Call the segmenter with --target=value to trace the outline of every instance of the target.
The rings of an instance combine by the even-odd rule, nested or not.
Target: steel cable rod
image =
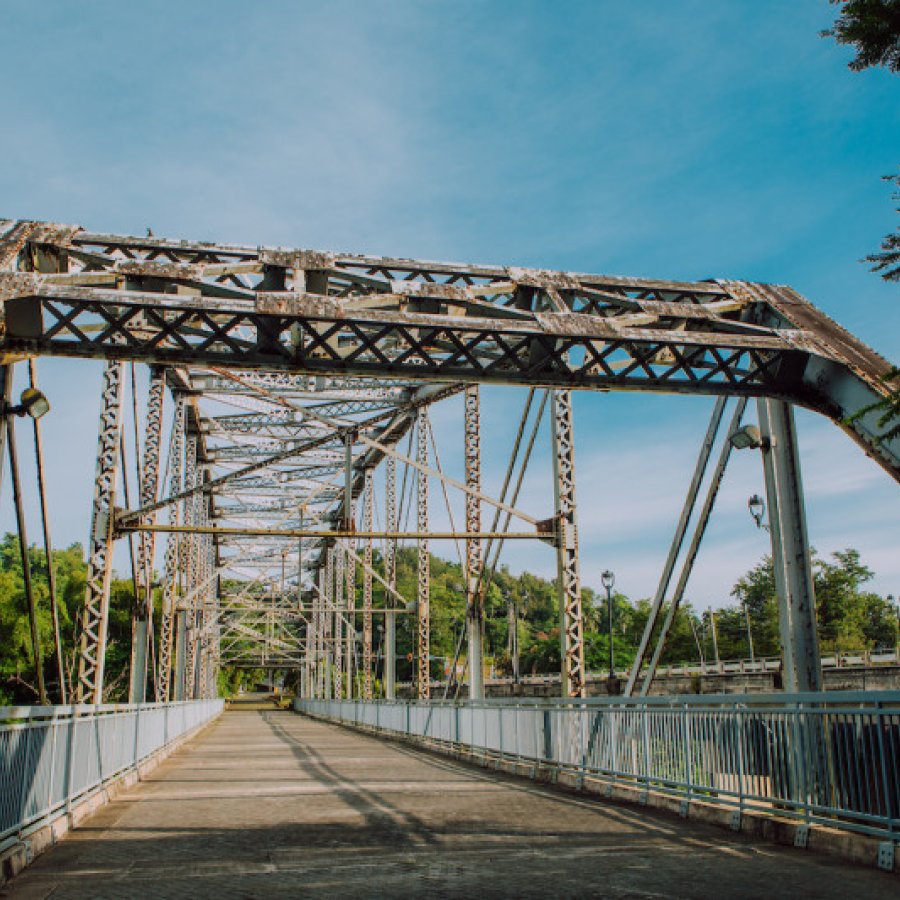
[[[511,503],[515,504],[519,494],[536,439],[549,395],[549,391],[545,391],[536,415],[531,432],[521,464]],[[486,594],[492,584],[499,558],[504,542],[513,535],[508,530],[511,519],[508,513],[500,533],[492,561],[482,568],[480,575],[478,591]],[[489,541],[485,556],[489,557],[494,545],[494,536]],[[500,510],[497,510],[492,528],[495,529],[500,515]],[[462,636],[466,627],[464,625],[457,654],[460,652]],[[456,694],[458,695],[459,686],[457,685]],[[518,435],[517,442],[522,438]],[[468,607],[466,612],[468,616]],[[468,659],[466,665],[468,667]]]
[[[427,429],[432,449],[434,453],[436,466],[439,472],[443,474],[437,443],[435,438],[433,426],[428,420]],[[454,534],[456,531],[455,520],[450,502],[449,495],[445,482],[441,481],[442,494],[448,514],[451,530]],[[457,556],[461,567],[464,566],[463,557],[458,538],[454,537],[454,544],[456,548]]]
[[[501,500],[505,500],[508,488],[515,466],[533,400],[535,389],[530,387],[526,400],[523,412],[520,420],[500,494]],[[451,683],[456,683],[455,696],[458,696],[459,682],[455,677],[455,673],[461,651],[466,629],[466,624],[470,610],[470,602],[467,598],[458,640],[451,670],[451,676],[445,688],[445,700]],[[476,593],[481,592],[486,568],[482,566],[476,588]],[[494,519],[491,526],[491,530],[497,529],[502,510],[495,509]],[[545,391],[543,400],[538,417],[539,424],[549,392]],[[487,544],[485,551],[486,559],[490,556],[493,544],[491,539]],[[529,444],[533,445],[533,436]],[[507,517],[507,525],[511,519]],[[468,668],[468,658],[465,666]]]
[[[650,689],[669,633],[692,571],[718,492],[732,450],[731,437],[739,428],[747,402],[747,398],[740,398],[737,403],[714,471],[709,484],[705,500],[695,527],[693,535],[683,563],[678,582],[641,688],[641,695],[646,696]]]
[[[535,418],[532,429],[520,467],[512,497],[512,503],[515,503],[520,492],[538,433],[549,396],[549,391],[545,391]],[[512,537],[512,533],[507,531],[511,520],[508,514],[501,528],[497,546],[491,563],[483,570],[488,572],[483,590],[486,594],[492,584],[499,558],[504,542]],[[486,556],[490,553],[493,543],[492,537]]]
[[[410,467],[404,463],[403,476],[401,484],[401,490],[400,501],[398,505],[397,523],[398,531],[401,520],[404,524],[404,528],[408,528],[412,499],[412,490],[407,495],[407,485],[409,478]],[[414,434],[411,428],[408,437],[408,442],[407,455],[411,454]]]
[[[18,535],[23,571],[23,586],[27,605],[38,696],[41,706],[49,703],[45,686],[36,602],[33,587],[23,504],[13,418],[8,417],[6,438]],[[8,416],[5,410],[1,414]]]
[[[700,449],[692,478],[652,603],[649,615],[624,690],[624,696],[631,696],[638,678],[654,631],[657,625],[663,602],[692,516],[726,406],[727,398],[721,396],[715,402],[708,426]]]
[[[121,429],[119,437],[119,450],[121,462],[121,467],[123,494],[126,506],[130,506],[130,497],[126,448],[124,429]],[[139,595],[136,558],[133,540],[133,532],[127,533],[132,581],[132,588],[134,596],[134,609],[139,605]]]
[[[462,482],[445,475],[430,467],[410,457],[405,457],[400,452],[379,440],[370,438],[363,433],[361,427],[356,423],[347,424],[339,420],[316,413],[307,407],[298,406],[285,398],[274,395],[262,388],[247,383],[226,369],[211,367],[216,373],[242,384],[262,395],[274,397],[279,404],[330,427],[341,433],[350,430],[356,431],[358,440],[373,449],[404,462],[418,470],[424,475],[441,479],[452,486],[485,502],[535,525],[539,522],[536,518],[470,488]]]
[[[39,419],[33,418],[33,428],[37,481],[42,523],[43,537],[47,567],[49,596],[53,628],[54,642],[60,688],[60,703],[66,706],[69,689],[66,676],[58,612],[58,598],[55,567],[48,512],[44,471],[42,439]],[[28,359],[30,388],[37,390],[36,364],[34,359]]]

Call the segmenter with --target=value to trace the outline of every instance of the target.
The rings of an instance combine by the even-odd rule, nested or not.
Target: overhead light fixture
[[[765,503],[759,495],[755,494],[748,499],[748,509],[758,528],[763,528],[763,519],[765,512]]]
[[[23,416],[27,414],[36,420],[44,416],[50,409],[50,404],[47,398],[40,390],[31,387],[24,389],[20,397],[20,404],[13,406],[6,406],[4,412],[9,415],[13,415]]]
[[[733,448],[738,450],[759,448],[763,446],[763,440],[759,428],[755,425],[747,424],[736,431],[728,438]]]

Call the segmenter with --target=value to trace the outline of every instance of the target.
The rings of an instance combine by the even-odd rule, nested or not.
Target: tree
[[[880,252],[868,255],[865,259],[870,263],[873,271],[879,272],[884,280],[893,282],[900,281],[900,228],[893,233],[886,235],[882,240]],[[900,187],[900,175],[885,175],[884,180]],[[900,202],[900,191],[892,195],[892,200]],[[897,377],[895,369],[892,377]],[[900,214],[900,206],[896,211]]]
[[[831,0],[835,5],[839,4],[842,8],[833,28],[823,31],[821,35],[834,38],[838,43],[855,47],[857,56],[848,64],[852,70],[859,71],[872,66],[883,66],[894,72],[900,72],[900,0]]]
[[[37,701],[32,645],[27,613],[21,559],[17,537],[7,532],[0,541],[0,705],[11,703],[31,704]],[[57,585],[57,596],[64,667],[71,683],[77,673],[78,623],[84,601],[87,567],[82,546],[75,543],[68,548],[55,550],[53,556]],[[131,580],[112,578],[104,698],[112,703],[127,699],[133,586]],[[33,546],[28,549],[37,613],[39,639],[44,663],[44,676],[52,700],[58,697],[58,681],[52,620],[50,613],[47,558],[43,550]]]
[[[773,563],[770,556],[765,556],[763,560],[738,580],[730,594],[737,599],[742,609],[746,610],[746,618],[749,619],[755,654],[761,656],[777,656],[780,652],[780,646],[778,622],[778,605],[775,584]],[[744,633],[742,655],[749,655],[746,621],[742,623]]]
[[[864,585],[874,577],[873,571],[862,563],[859,552],[852,548],[832,554],[833,563],[819,559],[814,560],[817,607],[817,618],[821,645],[824,650],[838,652],[855,652],[897,645],[897,621],[890,603],[876,594],[862,589]]]
[[[820,645],[824,652],[858,652],[896,645],[898,637],[897,618],[890,602],[863,587],[875,576],[872,570],[862,562],[858,550],[848,549],[833,553],[830,560],[824,560],[813,554],[813,564],[817,611],[817,622]],[[778,622],[778,608],[772,559],[768,556],[736,582],[732,593],[747,609],[751,622],[756,653],[761,656],[779,655],[780,649]],[[739,634],[741,625],[738,617],[730,617],[731,611],[723,610],[718,619],[720,623],[720,651],[723,657],[731,654],[732,648],[728,646],[729,634]]]

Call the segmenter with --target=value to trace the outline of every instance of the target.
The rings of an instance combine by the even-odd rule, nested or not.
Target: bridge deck
[[[152,776],[108,805],[23,873],[6,889],[12,897],[182,897],[251,898],[277,895],[394,896],[605,896],[780,897],[896,897],[896,877],[789,849],[760,844],[700,823],[684,822],[646,810],[617,807],[564,795],[281,711],[231,711],[155,771]]]

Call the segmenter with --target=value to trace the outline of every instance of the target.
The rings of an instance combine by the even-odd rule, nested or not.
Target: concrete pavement
[[[0,893],[13,898],[259,898],[276,896],[583,897],[752,897],[898,897],[897,876],[852,866],[810,853],[765,844],[700,823],[680,820],[645,809],[614,806],[469,767],[285,711],[230,711],[154,771],[149,779],[117,798],[35,862]]]

